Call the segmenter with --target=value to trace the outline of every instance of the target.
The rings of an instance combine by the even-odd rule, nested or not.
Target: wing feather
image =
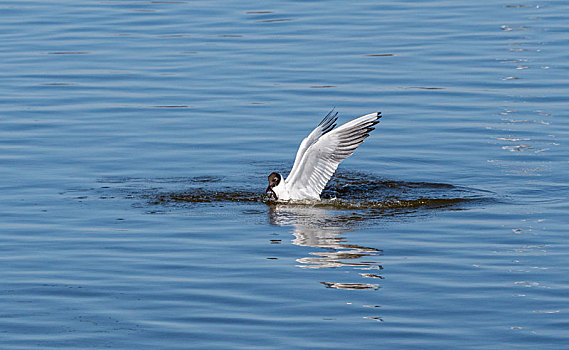
[[[336,122],[336,114],[333,115],[334,121],[330,124],[325,120],[331,116],[330,112],[319,125],[301,144],[301,148],[297,153],[293,169],[285,181],[293,198],[301,198],[320,199],[320,194],[334,173],[341,162],[352,154],[358,146],[364,142],[381,118],[381,113],[377,112],[362,116],[344,124],[334,130],[328,126]],[[323,122],[326,127],[319,130]]]
[[[323,119],[318,125],[301,143],[297,152],[294,164],[290,173],[287,178],[289,178],[298,172],[299,166],[305,153],[310,146],[317,142],[320,137],[328,133],[333,130],[336,125],[335,123],[337,119],[337,112],[334,113],[334,109],[332,109]]]

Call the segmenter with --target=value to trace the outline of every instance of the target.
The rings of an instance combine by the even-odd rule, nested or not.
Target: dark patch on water
[[[259,21],[259,22],[266,23],[284,22],[292,21],[295,19],[291,18],[282,18],[280,19],[271,19]]]
[[[231,202],[260,202],[264,200],[259,193],[243,191],[215,191],[199,188],[191,190],[190,192],[177,193],[161,194],[156,197],[155,204],[176,202],[191,203]]]
[[[92,52],[82,51],[58,51],[54,52],[49,52],[49,54],[56,55],[86,55],[91,53]]]
[[[340,172],[334,176],[323,192],[321,201],[313,201],[286,203],[290,206],[304,206],[343,210],[374,209],[415,209],[419,208],[432,209],[453,207],[457,209],[467,204],[472,204],[489,200],[487,192],[475,189],[440,183],[412,182],[385,180],[366,174],[351,172]],[[203,203],[242,202],[253,202],[264,203],[270,206],[283,205],[283,203],[270,200],[261,192],[240,189],[224,188],[214,188],[208,187],[195,187],[184,191],[152,194],[147,197],[152,204],[173,205],[187,205]],[[210,182],[219,182],[220,179],[205,178],[187,179],[189,183]]]
[[[319,282],[322,284],[326,286],[326,288],[340,289],[353,290],[376,290],[380,288],[379,286],[375,284],[361,283],[346,283],[326,282]]]
[[[250,14],[270,14],[274,12],[272,11],[248,11],[245,13]]]

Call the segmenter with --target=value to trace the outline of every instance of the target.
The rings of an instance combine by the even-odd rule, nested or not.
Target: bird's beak
[[[276,194],[272,189],[271,185],[269,184],[266,190],[266,193],[268,193],[270,199],[272,199],[277,200],[278,198]]]

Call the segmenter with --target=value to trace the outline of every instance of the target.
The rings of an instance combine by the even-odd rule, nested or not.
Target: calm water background
[[[564,349],[569,345],[568,179],[569,7],[566,1],[386,1],[370,2],[316,1],[279,2],[137,1],[59,1],[4,1],[0,3],[0,347],[6,349],[110,348],[115,349],[413,349]],[[263,191],[269,172],[289,170],[299,142],[334,105],[342,120],[380,110],[384,115],[382,123],[356,154],[342,165],[340,173],[405,183],[439,183],[482,194],[479,201],[464,206],[385,211],[274,207],[261,202],[160,203],[155,196],[173,193]],[[446,197],[445,188],[431,195]]]

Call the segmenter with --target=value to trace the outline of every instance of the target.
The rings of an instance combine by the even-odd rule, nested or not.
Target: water
[[[0,4],[0,189],[0,262],[0,345],[7,349],[111,348],[116,349],[344,349],[449,349],[562,349],[569,343],[568,257],[568,102],[567,4],[561,1],[525,2],[418,1],[344,2],[62,1],[5,1]],[[320,205],[277,205],[261,198],[271,171],[289,172],[299,142],[333,106],[342,121],[378,110],[383,112],[382,122],[355,155],[344,162]]]

